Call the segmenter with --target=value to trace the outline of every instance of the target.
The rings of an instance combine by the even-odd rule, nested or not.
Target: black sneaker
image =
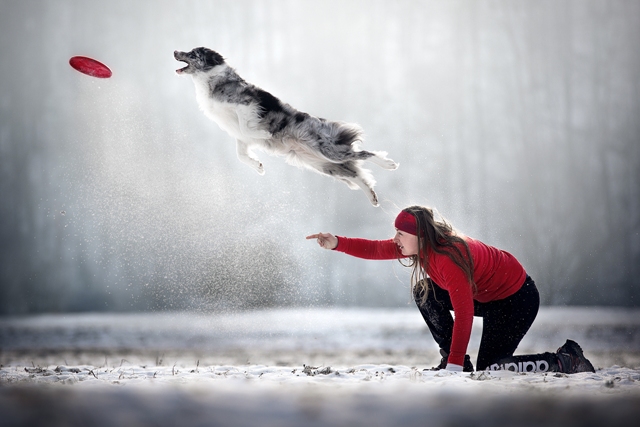
[[[427,370],[435,371],[439,370],[446,369],[447,362],[448,358],[448,353],[444,350],[440,348],[440,353],[442,357],[439,366],[434,367]],[[474,372],[474,368],[469,355],[465,355],[463,368],[463,372]]]
[[[560,367],[561,372],[569,374],[581,372],[596,372],[590,361],[584,357],[582,349],[575,341],[567,340],[565,344],[558,349],[556,353]]]

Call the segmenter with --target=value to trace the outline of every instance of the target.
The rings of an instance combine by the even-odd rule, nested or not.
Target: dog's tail
[[[364,131],[359,125],[351,123],[335,122],[335,126],[334,130],[335,134],[335,139],[334,141],[336,145],[344,145],[349,146],[362,143],[364,140]]]
[[[317,118],[313,118],[296,127],[292,139],[302,143],[297,147],[297,151],[302,150],[308,152],[309,157],[320,157],[329,162],[334,163],[341,163],[352,160],[354,161],[366,159],[374,154],[366,152],[360,150],[359,145],[364,141],[364,131],[359,125],[345,122],[329,121]]]

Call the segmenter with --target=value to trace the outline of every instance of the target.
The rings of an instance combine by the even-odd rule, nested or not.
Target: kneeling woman
[[[411,258],[408,266],[413,267],[411,279],[412,293],[422,315],[440,349],[442,360],[437,369],[473,371],[473,365],[466,354],[472,327],[473,316],[483,317],[483,331],[476,364],[477,370],[504,369],[527,372],[550,371],[573,373],[586,371],[595,372],[590,362],[585,358],[579,345],[570,339],[554,353],[514,356],[514,352],[536,317],[539,307],[539,295],[535,284],[515,257],[504,251],[458,233],[445,220],[436,220],[431,209],[414,205],[401,211],[395,220],[396,236],[388,240],[370,240],[335,236],[328,233],[311,234],[307,239],[316,239],[321,247],[346,253],[359,258],[382,260]],[[455,315],[455,321],[451,314],[452,309]]]

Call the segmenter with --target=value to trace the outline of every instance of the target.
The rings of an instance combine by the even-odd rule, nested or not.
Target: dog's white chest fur
[[[196,99],[200,108],[208,118],[215,122],[225,131],[235,138],[241,138],[242,136],[239,119],[236,109],[237,105],[233,104],[221,102],[210,96],[210,88],[206,80],[199,76],[194,76],[193,79],[195,85]]]

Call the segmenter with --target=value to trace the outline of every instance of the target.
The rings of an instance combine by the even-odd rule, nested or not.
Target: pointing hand
[[[331,250],[336,248],[338,244],[338,238],[333,235],[329,233],[316,233],[318,234],[313,234],[306,237],[307,240],[316,239],[318,243],[322,248]]]

